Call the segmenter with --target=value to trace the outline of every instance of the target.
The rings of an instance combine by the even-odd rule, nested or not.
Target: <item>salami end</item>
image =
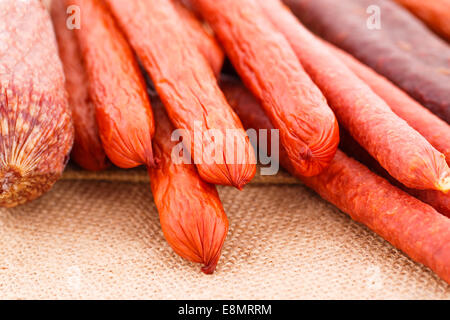
[[[0,83],[0,153],[0,206],[13,207],[34,199],[48,191],[60,176],[68,160],[68,156],[73,143],[73,128],[65,90],[63,69],[58,56],[55,38],[49,15],[39,0],[24,1],[6,0],[0,2]]]

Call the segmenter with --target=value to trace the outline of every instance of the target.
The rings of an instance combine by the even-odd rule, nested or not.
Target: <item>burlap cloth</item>
[[[89,173],[70,167],[48,195],[15,209],[0,209],[0,297],[16,299],[47,298],[82,298],[219,299],[330,299],[343,298],[358,299],[375,298],[384,299],[399,298],[414,299],[419,298],[450,299],[450,287],[425,267],[412,261],[368,229],[357,223],[285,173],[272,177],[258,177],[241,192],[233,188],[220,187],[219,192],[230,221],[230,229],[216,274],[209,276],[202,274],[198,265],[187,262],[174,254],[163,237],[145,171],[140,169],[131,171],[113,170],[98,174]]]

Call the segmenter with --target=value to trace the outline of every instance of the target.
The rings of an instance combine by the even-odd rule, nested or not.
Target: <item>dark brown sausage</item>
[[[434,34],[409,12],[390,0],[283,0],[308,28],[322,37],[348,52],[392,81],[411,96],[444,120],[450,123],[450,46]],[[381,15],[381,29],[372,30],[367,27],[368,19],[376,13],[373,9],[379,7]]]

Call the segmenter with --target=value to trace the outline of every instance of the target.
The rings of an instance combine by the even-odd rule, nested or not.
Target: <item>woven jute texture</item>
[[[130,299],[335,299],[343,298],[356,299],[376,298],[381,299],[403,298],[450,299],[450,287],[425,267],[412,261],[375,234],[320,198],[314,193],[284,173],[274,177],[258,177],[242,191],[220,186],[219,192],[230,221],[230,229],[216,273],[210,277],[201,273],[199,266],[179,258],[167,244],[161,231],[157,212],[153,203],[146,173],[142,170],[123,171],[115,170],[95,174],[69,169],[64,176],[47,195],[31,203],[12,209],[0,209],[0,298],[23,299],[41,298]]]

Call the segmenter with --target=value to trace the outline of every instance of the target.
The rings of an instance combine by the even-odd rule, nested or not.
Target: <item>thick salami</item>
[[[34,199],[48,191],[61,174],[67,162],[73,142],[73,128],[64,83],[64,75],[50,18],[40,0],[19,1],[15,0],[2,0],[0,4],[0,172],[0,206],[12,207]]]
[[[438,37],[409,12],[398,5],[394,1],[382,0],[283,0],[306,26],[323,38],[337,45],[388,78],[427,108],[446,121],[450,123],[450,48],[447,43]],[[367,25],[370,16],[375,14],[378,7],[380,15],[380,29],[370,29]]]

